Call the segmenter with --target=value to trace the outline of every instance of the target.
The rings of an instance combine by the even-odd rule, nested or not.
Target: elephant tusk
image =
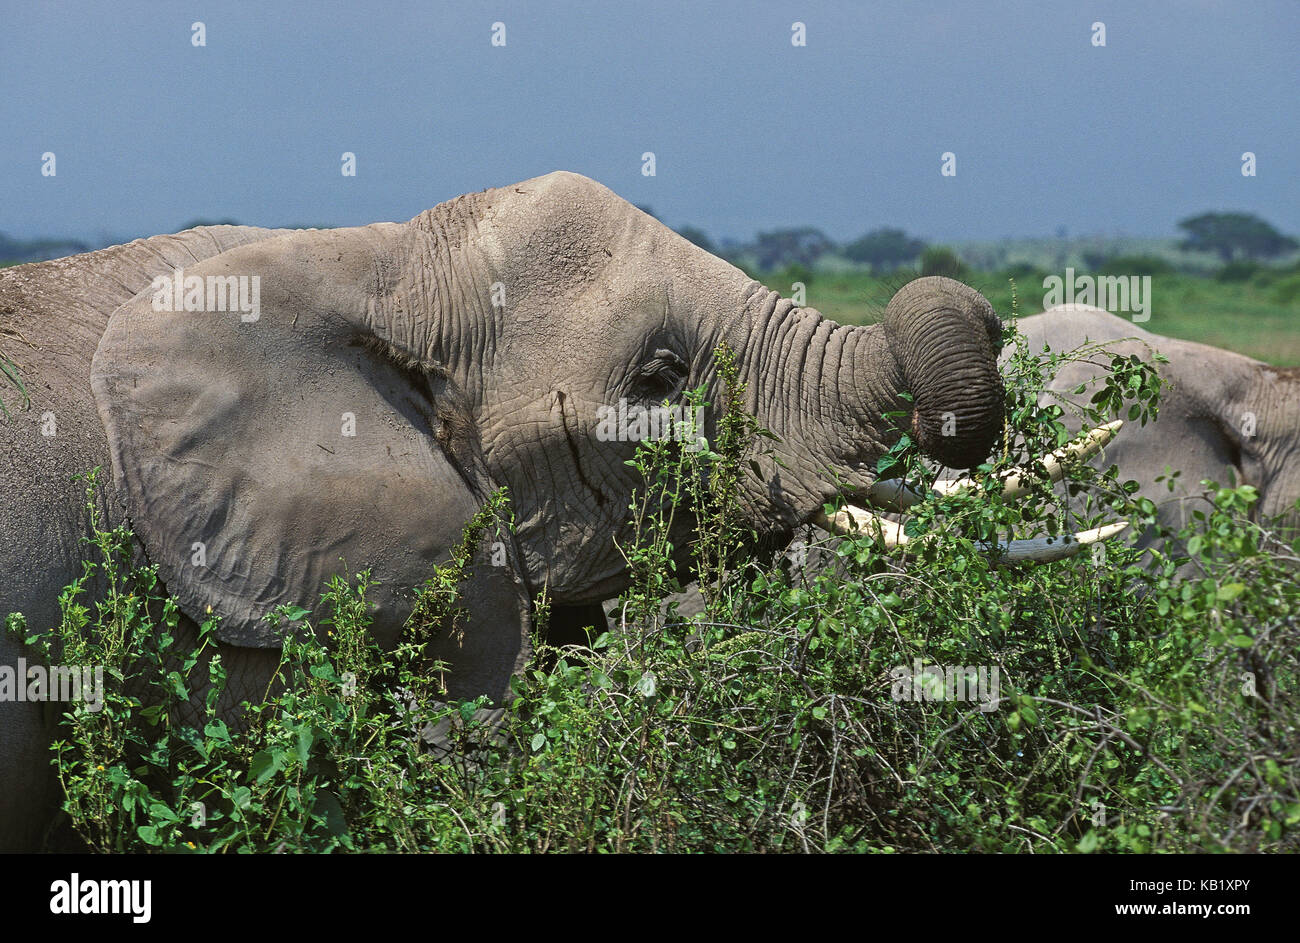
[[[874,532],[882,545],[888,549],[908,543],[909,539],[903,532],[903,525],[888,520],[856,506],[847,505],[830,517],[823,511],[818,511],[813,520],[814,524],[832,534],[839,536],[848,536],[865,532],[869,533]]]
[[[982,545],[985,550],[995,554],[998,563],[1032,562],[1036,563],[1053,562],[1078,554],[1084,547],[1106,540],[1123,532],[1129,526],[1127,522],[1117,522],[1072,535],[1013,540]],[[908,544],[912,540],[904,533],[903,526],[858,507],[849,505],[831,515],[819,510],[813,521],[816,525],[835,535],[846,536],[863,533],[874,533],[878,542],[886,549]]]
[[[1073,535],[1015,540],[988,546],[989,550],[997,554],[997,563],[1008,563],[1027,562],[1040,563],[1057,561],[1078,554],[1085,547],[1116,536],[1129,526],[1127,522],[1117,522]]]
[[[1128,522],[1117,522],[1073,535],[1020,539],[982,544],[983,549],[995,555],[997,563],[1050,562],[1076,555],[1085,547],[1118,535],[1128,527]],[[855,505],[846,505],[831,516],[818,510],[812,522],[833,535],[844,536],[864,533],[873,534],[883,548],[903,546],[910,542],[901,525]],[[1050,482],[1063,479],[1068,462],[1088,460],[1111,441],[1124,424],[1120,419],[1091,430],[1042,459]],[[871,505],[880,509],[901,511],[924,499],[900,478],[879,480],[861,493]],[[1008,498],[1015,499],[1028,492],[1028,481],[1032,474],[1028,469],[1019,468],[1002,475],[1002,494]],[[973,478],[964,478],[936,483],[932,490],[939,495],[954,494],[979,486]]]
[[[1111,441],[1123,425],[1123,420],[1117,420],[1094,429],[1044,458],[1043,463],[1047,470],[1048,480],[1054,483],[1063,479],[1068,462],[1088,460]],[[925,498],[899,478],[879,479],[859,495],[871,506],[884,511],[903,511]],[[1003,494],[1010,499],[1018,498],[1028,490],[1026,479],[1031,477],[1027,469],[1012,469],[1003,475]],[[967,475],[962,478],[936,482],[931,490],[940,495],[947,496],[976,487],[978,483]]]
[[[924,500],[924,496],[913,489],[901,478],[879,479],[861,494],[867,503],[876,508],[889,511],[899,511],[904,510]]]
[[[1064,477],[1067,464],[1074,461],[1084,461],[1092,457],[1113,439],[1123,425],[1123,420],[1116,420],[1110,423],[1097,427],[1070,443],[1054,451],[1043,459],[1049,481],[1055,483]],[[1002,492],[1005,498],[1014,500],[1024,495],[1029,489],[1028,480],[1036,476],[1029,469],[1017,468],[1002,475]],[[936,482],[932,490],[941,495],[950,495],[976,487],[979,483],[968,476],[958,479]]]

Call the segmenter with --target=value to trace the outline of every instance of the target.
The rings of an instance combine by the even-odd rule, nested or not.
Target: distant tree
[[[1176,225],[1187,233],[1187,239],[1180,245],[1186,250],[1216,252],[1226,264],[1239,256],[1251,259],[1266,259],[1287,253],[1299,245],[1296,240],[1281,234],[1268,223],[1252,214],[1240,213],[1207,213],[1182,220]]]
[[[41,238],[28,240],[16,239],[0,234],[0,261],[7,265],[18,264],[48,260],[89,251],[91,247],[82,241],[64,239],[49,239]]]
[[[712,254],[718,254],[718,250],[714,243],[704,231],[694,226],[686,225],[677,229],[678,234],[685,238],[697,246]]]
[[[771,277],[765,281],[776,290],[784,294],[788,294],[792,291],[794,283],[801,283],[806,287],[812,284],[814,277],[813,271],[806,266],[798,263],[792,263],[777,271],[771,273]]]
[[[1086,250],[1082,252],[1082,257],[1085,267],[1090,270],[1095,271],[1101,269],[1113,256],[1110,252],[1103,250]]]
[[[1102,264],[1096,267],[1099,274],[1110,275],[1152,275],[1169,273],[1174,271],[1174,266],[1164,259],[1156,256],[1146,255],[1117,255],[1106,259]]]
[[[967,268],[954,251],[946,246],[931,246],[924,251],[921,256],[921,276],[928,276],[938,275],[953,278],[961,278],[966,274]]]
[[[1037,283],[1042,281],[1046,274],[1038,265],[1025,261],[1017,261],[1006,266],[1004,271],[1007,276],[1023,283],[1033,282]]]
[[[812,227],[801,227],[759,233],[754,244],[750,249],[761,269],[767,271],[795,264],[810,266],[820,257],[835,248],[833,242],[819,230]]]
[[[873,268],[891,269],[910,262],[918,257],[926,249],[926,244],[921,240],[909,237],[902,229],[892,228],[879,228],[864,235],[845,246],[842,252],[846,257],[854,261],[870,264]]]
[[[1229,283],[1245,282],[1257,274],[1261,268],[1258,263],[1250,260],[1235,260],[1224,265],[1214,276],[1217,281]]]

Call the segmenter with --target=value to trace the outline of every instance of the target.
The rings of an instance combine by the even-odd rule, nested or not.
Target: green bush
[[[1300,297],[1300,272],[1277,281],[1272,287],[1273,297],[1280,303],[1286,305],[1293,305]]]
[[[1175,267],[1166,260],[1157,256],[1145,255],[1131,255],[1129,256],[1116,256],[1107,260],[1098,267],[1098,274],[1115,275],[1154,275],[1172,273]]]
[[[1043,281],[1047,278],[1049,273],[1045,271],[1038,266],[1027,262],[1020,262],[1007,267],[1001,274],[1008,279],[1013,279],[1021,285],[1037,287],[1042,285]]]
[[[921,253],[920,262],[920,275],[925,276],[943,276],[959,279],[966,275],[968,269],[958,256],[955,251],[945,246],[932,246],[927,248]]]
[[[804,538],[834,563],[818,567],[760,553],[738,510],[770,436],[742,412],[744,391],[727,351],[719,351],[723,389],[715,441],[695,452],[675,440],[644,441],[634,461],[646,480],[628,508],[634,536],[623,549],[633,583],[591,649],[539,650],[514,687],[516,699],[499,725],[475,702],[445,704],[423,641],[457,612],[454,589],[472,547],[492,526],[509,526],[508,506],[499,494],[469,526],[463,543],[422,588],[417,614],[395,652],[379,652],[367,638],[367,575],[332,582],[314,613],[283,608],[274,616],[287,631],[278,689],[239,723],[215,711],[226,677],[209,621],[187,645],[151,567],[129,567],[127,533],[104,530],[87,503],[95,538],[86,575],[62,595],[64,622],[54,638],[28,640],[71,663],[109,666],[103,711],[71,707],[51,756],[64,789],[65,826],[100,851],[1132,851],[1281,851],[1300,845],[1300,774],[1295,553],[1249,518],[1254,490],[1207,485],[1210,505],[1150,567],[1122,543],[1051,565],[995,567],[987,541],[1009,534],[1054,534],[1117,517],[1150,526],[1156,512],[1115,469],[1071,468],[1069,482],[1084,510],[1067,515],[1044,480],[1019,504],[1004,503],[995,476],[1066,441],[1061,408],[1039,405],[1038,393],[1061,357],[1038,363],[1021,343],[1007,373],[1008,428],[976,491],[924,501],[908,523],[909,544],[887,552],[867,533],[840,540]],[[1106,357],[1112,377],[1084,418],[1146,422],[1158,407],[1159,385],[1150,364],[1088,348],[1075,356]],[[707,607],[689,620],[659,601],[686,578],[672,563],[686,528]],[[878,468],[924,484],[933,476],[903,433]],[[970,668],[985,686],[957,687],[961,671],[946,675],[941,699],[916,667]],[[101,603],[85,601],[86,582],[95,570],[109,588]],[[436,724],[449,731],[436,751],[424,735]]]
[[[767,280],[780,286],[779,291],[784,295],[791,295],[793,283],[802,282],[806,287],[812,284],[814,274],[812,270],[806,266],[799,263],[792,263],[770,276]]]
[[[1215,275],[1215,279],[1221,282],[1238,283],[1250,280],[1260,271],[1261,267],[1258,263],[1248,260],[1234,260],[1223,265]]]

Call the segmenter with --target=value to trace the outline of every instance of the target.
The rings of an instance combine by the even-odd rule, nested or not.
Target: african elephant
[[[1274,367],[1232,352],[1197,343],[1153,335],[1130,321],[1091,306],[1059,306],[1017,322],[1033,354],[1047,346],[1054,352],[1067,352],[1090,344],[1104,344],[1106,351],[1151,361],[1153,351],[1168,357],[1168,364],[1155,364],[1164,382],[1157,420],[1142,427],[1132,422],[1117,435],[1097,464],[1118,466],[1121,480],[1133,479],[1141,486],[1138,494],[1158,504],[1160,524],[1175,529],[1190,521],[1191,511],[1207,508],[1199,482],[1203,479],[1252,485],[1259,490],[1256,517],[1281,517],[1285,529],[1300,525],[1295,505],[1300,498],[1300,370]],[[1064,365],[1050,382],[1045,401],[1087,404],[1109,361],[1109,356],[1092,356]],[[1173,491],[1156,479],[1167,473],[1167,467],[1181,471]],[[1137,534],[1140,547],[1152,543],[1153,533]],[[1065,421],[1079,425],[1067,405]],[[1008,346],[1001,357],[1005,361],[1015,349]],[[1072,393],[1082,383],[1088,388],[1081,394]]]
[[[0,272],[3,352],[23,377],[31,402],[4,423],[0,518],[0,614],[22,611],[35,629],[57,622],[57,591],[78,573],[86,522],[78,474],[98,465],[108,478],[100,504],[107,524],[127,523],[187,621],[216,613],[232,703],[266,688],[280,639],[263,617],[281,603],[311,608],[328,576],[374,569],[373,633],[391,647],[412,608],[412,590],[458,541],[465,523],[497,487],[507,488],[517,528],[490,556],[482,547],[461,588],[469,618],[461,634],[436,637],[431,654],[452,665],[445,684],[451,697],[505,697],[510,677],[529,658],[533,597],[545,586],[560,617],[622,591],[628,577],[613,540],[628,537],[635,441],[596,435],[601,409],[623,402],[648,408],[703,384],[717,402],[716,347],[728,344],[746,387],[746,408],[778,438],[741,497],[748,523],[765,539],[784,540],[837,492],[833,472],[854,492],[870,489],[876,461],[895,436],[882,413],[904,410],[915,441],[935,460],[962,469],[983,460],[1002,425],[998,318],[981,294],[948,278],[919,279],[897,292],[879,325],[847,328],[793,305],[587,178],[562,172],[450,200],[408,221],[333,230],[279,231],[215,226]],[[49,733],[37,704],[2,703],[0,712],[0,847],[30,846],[46,818]],[[7,638],[0,645],[0,666],[24,654]],[[689,522],[673,542],[685,549]]]

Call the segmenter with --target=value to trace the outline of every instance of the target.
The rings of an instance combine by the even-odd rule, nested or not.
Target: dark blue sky
[[[254,224],[346,225],[405,218],[451,196],[564,168],[588,174],[675,226],[690,221],[715,235],[750,236],[756,229],[810,223],[843,240],[880,225],[897,225],[930,239],[956,240],[1070,233],[1171,234],[1177,219],[1206,209],[1258,212],[1283,230],[1300,233],[1300,2],[1239,0],[952,2],[523,2],[204,2],[7,3],[0,28],[0,230],[13,235],[134,236],[172,230],[195,217],[231,217]],[[1241,176],[1241,153],[1257,153],[1258,177]],[[190,23],[206,23],[207,48],[191,46]],[[957,154],[957,177],[940,176],[940,154]],[[338,171],[344,150],[358,155],[355,179]],[[490,46],[491,23],[506,23],[507,46]],[[807,25],[807,47],[791,46],[791,22]],[[45,151],[57,154],[57,177],[40,176]],[[644,151],[656,153],[657,177],[639,173]],[[1106,48],[1089,42],[1094,21],[1106,23]]]

